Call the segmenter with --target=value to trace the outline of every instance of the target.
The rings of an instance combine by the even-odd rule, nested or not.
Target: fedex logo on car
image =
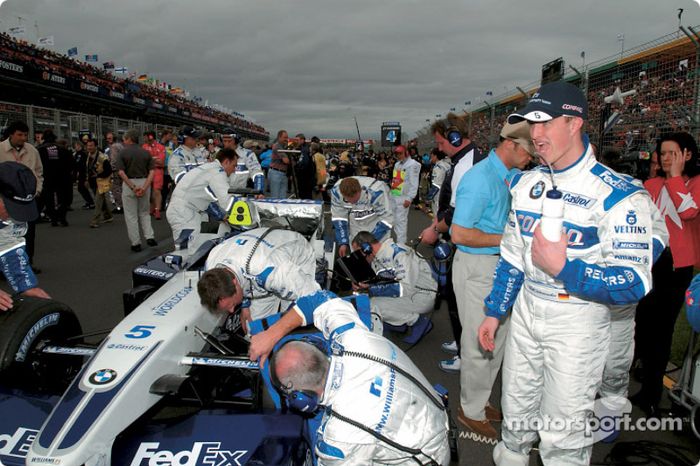
[[[14,434],[0,434],[0,456],[16,457],[21,458],[25,458],[29,450],[39,431],[32,429],[28,429],[23,427],[19,427]]]
[[[239,450],[233,451],[221,449],[221,442],[194,442],[191,450],[185,450],[176,452],[168,450],[159,450],[160,442],[143,442],[139,447],[130,465],[133,466],[241,466],[241,458],[247,454],[248,450]]]

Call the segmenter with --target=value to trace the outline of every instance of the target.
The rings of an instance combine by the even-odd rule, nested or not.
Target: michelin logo
[[[623,241],[613,240],[613,249],[630,249],[649,250],[649,244],[641,242]]]
[[[194,442],[192,449],[175,452],[168,450],[159,450],[160,442],[143,442],[139,447],[131,463],[131,466],[159,466],[163,465],[192,466],[241,466],[241,458],[249,452],[246,450],[241,450],[233,451],[220,449],[222,442]]]

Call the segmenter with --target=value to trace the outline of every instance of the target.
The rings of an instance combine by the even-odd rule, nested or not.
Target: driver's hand
[[[249,351],[249,359],[252,361],[258,361],[261,369],[278,340],[273,336],[272,336],[269,330],[267,330],[252,336]]]
[[[341,245],[338,250],[339,257],[345,257],[348,255],[349,251],[349,246],[345,244],[343,245]]]
[[[11,295],[6,292],[2,290],[0,290],[0,311],[6,311],[12,308],[13,304],[13,301]]]
[[[255,194],[255,199],[263,199],[265,198],[264,194],[257,194],[256,196]]]
[[[251,315],[250,308],[242,308],[240,312],[240,320],[243,330],[246,335],[249,331],[248,327],[248,323],[252,321]]]

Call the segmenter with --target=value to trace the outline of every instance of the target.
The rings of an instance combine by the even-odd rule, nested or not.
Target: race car
[[[96,345],[86,344],[92,335],[85,335],[71,308],[55,301],[21,297],[13,310],[0,315],[0,415],[0,465],[119,465],[141,466],[176,465],[184,466],[269,465],[313,465],[308,427],[305,418],[284,410],[278,395],[256,363],[247,360],[247,343],[236,320],[208,313],[199,303],[196,287],[209,251],[224,238],[217,232],[196,245],[154,258],[134,271],[134,289],[125,292],[125,318]],[[224,235],[234,235],[251,226],[287,227],[306,235],[317,253],[317,278],[322,287],[328,286],[333,243],[323,238],[323,215],[320,202],[292,200],[245,200],[247,218]]]

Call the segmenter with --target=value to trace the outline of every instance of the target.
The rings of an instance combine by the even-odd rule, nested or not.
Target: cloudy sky
[[[677,30],[677,8],[683,8],[683,25],[700,25],[700,6],[693,0],[351,0],[8,0],[0,4],[0,29],[5,30],[23,20],[29,40],[36,39],[35,21],[41,36],[54,35],[57,52],[78,45],[80,55],[99,53],[100,62],[111,60],[118,65],[188,89],[192,93],[250,116],[273,133],[280,129],[325,137],[355,137],[353,115],[357,116],[363,138],[377,138],[382,121],[401,121],[405,132],[412,133],[425,125],[425,120],[447,112],[451,107],[464,108],[464,101],[482,102],[488,90],[497,95],[538,80],[542,64],[562,56],[568,65],[582,66],[581,51],[589,63],[621,52],[617,34],[624,34],[624,48],[631,48]]]

